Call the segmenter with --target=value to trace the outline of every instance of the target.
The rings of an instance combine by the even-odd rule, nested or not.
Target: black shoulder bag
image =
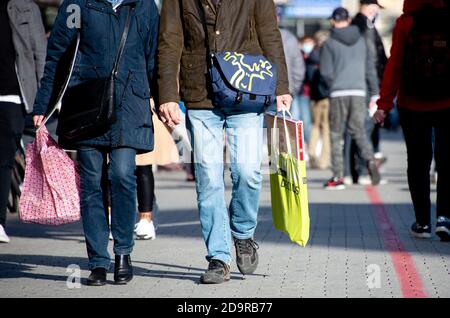
[[[126,42],[130,26],[133,7],[128,7],[127,19],[112,71],[107,78],[102,78],[92,79],[75,86],[68,88],[62,100],[62,105],[58,120],[57,135],[62,138],[71,143],[89,139],[99,136],[105,133],[116,120],[115,101],[115,87],[114,83],[117,75],[118,66],[122,56]]]

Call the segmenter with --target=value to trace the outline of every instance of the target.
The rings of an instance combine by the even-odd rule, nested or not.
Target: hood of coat
[[[357,26],[352,25],[347,27],[338,29],[339,28],[336,28],[332,29],[330,37],[348,46],[351,46],[357,43],[361,36],[360,32]]]
[[[441,0],[406,0],[404,1],[403,12],[406,14],[410,14],[415,12],[427,6],[432,6],[437,8],[441,8],[446,6],[445,1]]]

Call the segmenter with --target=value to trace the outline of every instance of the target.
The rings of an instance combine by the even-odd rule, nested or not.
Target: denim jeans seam
[[[114,253],[117,255],[130,255],[132,253],[133,249],[133,247],[128,247],[130,248],[118,249],[114,249]]]
[[[104,268],[108,271],[111,265],[111,260],[107,261],[106,260],[103,262],[99,261],[89,262],[89,270],[92,270],[96,268]]]

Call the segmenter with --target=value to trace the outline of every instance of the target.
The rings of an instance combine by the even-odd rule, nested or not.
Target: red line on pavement
[[[376,188],[372,186],[367,186],[366,190],[369,198],[374,207],[375,216],[379,227],[384,244],[390,255],[399,281],[403,297],[408,298],[424,298],[428,297],[424,289],[422,280],[420,275],[418,272],[411,254],[407,252],[399,236],[396,232],[393,224],[388,215],[387,210]]]

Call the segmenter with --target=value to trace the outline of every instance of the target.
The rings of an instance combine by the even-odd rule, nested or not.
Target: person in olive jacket
[[[58,61],[76,37],[78,31],[81,35],[79,50],[69,86],[78,84],[92,79],[108,77],[111,72],[125,26],[130,6],[132,7],[129,33],[115,78],[116,106],[117,119],[104,134],[76,142],[80,167],[81,189],[81,211],[91,274],[87,281],[87,285],[100,286],[106,284],[106,274],[111,262],[107,249],[109,238],[108,208],[103,200],[107,189],[101,187],[102,167],[108,163],[108,177],[111,187],[111,229],[114,240],[115,265],[114,280],[115,284],[125,284],[132,279],[133,274],[130,256],[134,243],[133,236],[136,212],[136,196],[135,157],[137,152],[147,152],[153,150],[153,131],[150,107],[151,85],[153,80],[159,21],[158,9],[153,1],[143,0],[65,0],[60,8],[49,40],[47,58],[43,79],[34,106],[34,121],[36,126],[40,126],[49,105],[55,84],[55,77]],[[79,31],[69,22],[77,20],[77,11],[81,19]]]
[[[201,283],[221,283],[230,279],[231,249],[232,236],[236,249],[236,259],[239,270],[244,274],[255,272],[258,262],[257,245],[254,239],[262,178],[260,169],[263,137],[263,121],[264,105],[257,111],[250,112],[239,108],[226,108],[214,107],[211,98],[210,80],[208,74],[208,51],[222,52],[231,51],[255,55],[262,54],[269,60],[276,64],[278,74],[276,94],[278,110],[289,109],[292,101],[289,88],[285,58],[273,0],[164,0],[161,15],[158,55],[158,80],[160,104],[160,115],[170,125],[177,125],[180,121],[177,101],[182,99],[187,106],[188,128],[193,143],[198,205],[202,230],[208,253],[209,266],[201,278]],[[228,214],[224,194],[224,174],[223,151],[225,138],[231,157],[231,175],[233,186],[232,197]]]

